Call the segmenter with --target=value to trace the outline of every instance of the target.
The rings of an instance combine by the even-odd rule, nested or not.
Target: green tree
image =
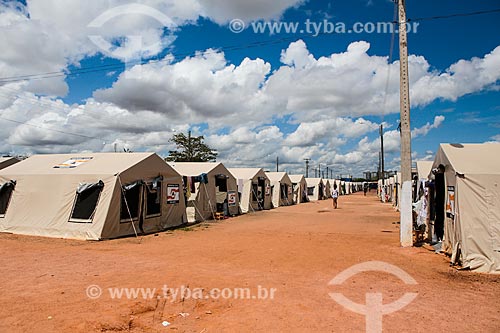
[[[206,162],[215,161],[218,154],[216,150],[214,150],[207,146],[204,142],[204,137],[202,136],[195,137],[191,136],[191,131],[189,131],[187,136],[183,133],[175,134],[170,141],[176,144],[176,150],[172,151],[169,151],[169,155],[166,159],[167,161],[184,162]]]

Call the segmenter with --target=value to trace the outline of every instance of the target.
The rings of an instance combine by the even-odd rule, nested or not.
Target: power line
[[[116,69],[122,69],[124,66],[150,64],[159,63],[171,61],[171,58],[163,58],[165,59],[150,60],[139,60],[131,62],[127,62],[118,64],[113,64],[94,66],[72,70],[71,72],[59,71],[41,73],[6,77],[0,78],[0,83],[10,83],[28,80],[36,80],[54,78],[67,76],[74,76],[80,74],[85,74],[106,71]],[[206,51],[202,53],[205,55],[216,54],[222,51],[235,51],[249,49],[264,46],[274,45],[296,40],[297,36],[292,37],[286,37],[264,41],[258,41],[250,43],[229,46],[225,46],[215,49],[212,51]],[[180,53],[176,54],[174,58],[180,58],[194,56],[200,52],[195,50],[194,52]],[[315,36],[304,35],[304,38]]]
[[[500,12],[500,8],[496,9],[493,9],[480,11],[464,13],[458,13],[446,15],[441,15],[428,17],[424,17],[411,19],[411,18],[406,20],[406,22],[410,22],[427,21],[443,19],[458,17],[464,17],[488,14]],[[398,22],[392,22],[395,23],[400,23]]]
[[[59,133],[69,135],[80,137],[88,139],[99,140],[104,141],[106,140],[100,139],[102,138],[87,136],[85,135],[68,132],[63,131],[49,128],[33,124],[31,124],[27,122],[19,121],[7,118],[0,116],[0,119],[11,122],[23,125],[34,127],[36,128],[45,130]]]
[[[53,78],[67,76],[74,76],[80,74],[85,74],[111,70],[120,69],[128,65],[139,65],[166,62],[172,59],[166,58],[167,59],[147,60],[141,60],[125,63],[94,66],[72,70],[71,72],[57,71],[23,75],[6,77],[0,78],[0,83],[9,83],[27,80],[36,80]],[[215,54],[224,51],[236,51],[282,43],[295,40],[298,38],[314,38],[323,35],[329,35],[325,33],[320,33],[316,36],[308,34],[301,34],[298,36],[275,39],[264,41],[257,41],[252,43],[224,46],[217,49],[211,52],[206,52],[203,54]],[[405,22],[427,21],[458,17],[463,17],[488,14],[500,12],[500,8],[494,9],[473,12],[434,16],[409,19]],[[195,51],[196,52],[179,53],[174,58],[178,58],[193,56],[199,52]],[[394,21],[391,23],[398,23],[400,22]]]

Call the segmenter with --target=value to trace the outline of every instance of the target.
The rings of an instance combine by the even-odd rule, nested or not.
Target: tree
[[[175,134],[170,141],[176,144],[177,150],[173,151],[169,151],[169,155],[166,160],[168,161],[183,162],[206,162],[215,161],[218,154],[216,150],[214,150],[209,147],[203,142],[204,138],[203,136],[195,137],[191,136],[191,131],[189,131],[187,136],[183,133]]]

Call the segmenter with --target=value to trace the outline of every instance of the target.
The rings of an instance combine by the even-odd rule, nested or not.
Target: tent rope
[[[212,217],[215,221],[215,213],[213,209],[209,194],[208,195],[208,191],[205,183],[201,183],[201,185],[203,185],[205,191],[206,197],[207,195],[209,207],[212,215]]]

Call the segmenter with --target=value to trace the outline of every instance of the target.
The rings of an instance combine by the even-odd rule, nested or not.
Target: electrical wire
[[[445,19],[459,17],[464,17],[480,15],[489,14],[500,12],[500,8],[495,9],[485,10],[480,11],[464,13],[458,13],[446,15],[441,15],[428,17],[424,17],[411,19],[407,19],[406,23],[407,22],[412,22],[427,21]],[[397,23],[399,22],[394,22]]]
[[[0,84],[11,83],[28,80],[37,80],[61,77],[69,77],[81,74],[86,74],[119,69],[133,65],[155,64],[156,63],[170,62],[173,58],[166,57],[162,59],[150,60],[139,60],[117,64],[112,64],[86,67],[69,71],[60,71],[14,76],[0,78]],[[217,54],[221,52],[237,51],[242,50],[265,46],[274,45],[296,40],[297,36],[292,37],[286,37],[264,41],[258,41],[250,43],[217,48],[211,51],[206,51],[202,53],[204,55]],[[195,56],[201,52],[196,51],[192,52],[174,54],[174,59],[189,57]],[[304,35],[304,37],[308,37],[308,35]]]

